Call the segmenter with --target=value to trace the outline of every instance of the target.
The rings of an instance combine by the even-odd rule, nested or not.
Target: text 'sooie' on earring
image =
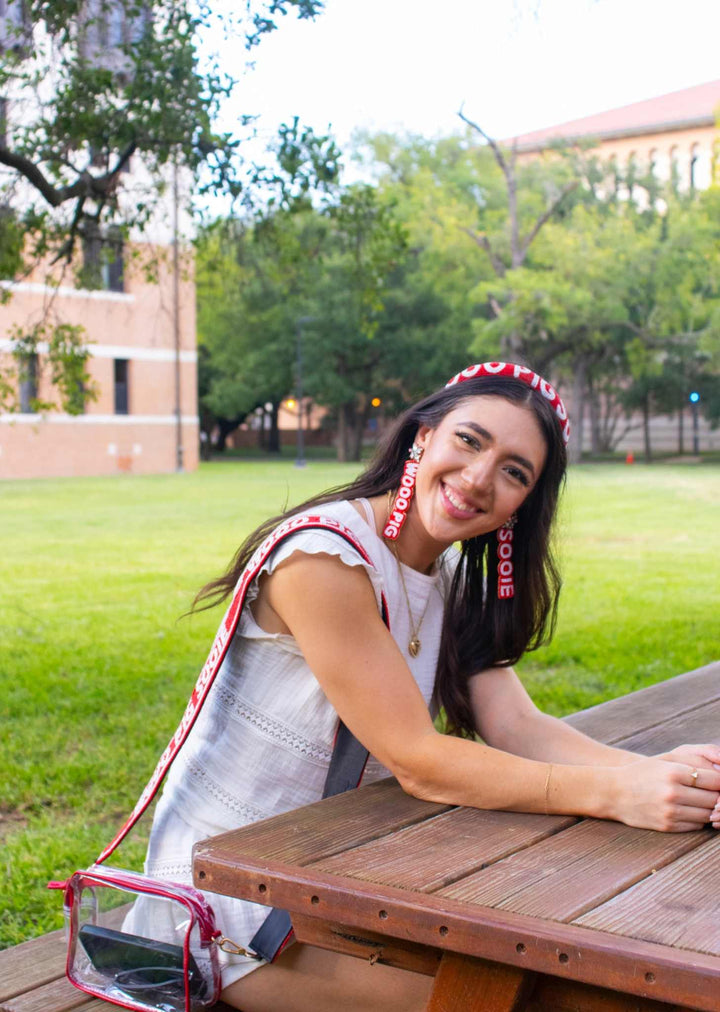
[[[498,564],[497,568],[498,576],[497,595],[499,599],[510,598],[514,597],[514,580],[513,576],[514,568],[512,559],[513,547],[514,528],[517,521],[517,517],[514,513],[505,524],[497,530],[497,550]]]
[[[406,519],[415,488],[416,475],[423,451],[423,447],[414,442],[409,451],[409,458],[405,463],[398,491],[391,508],[388,512],[387,521],[382,535],[387,539],[394,541],[398,538]]]

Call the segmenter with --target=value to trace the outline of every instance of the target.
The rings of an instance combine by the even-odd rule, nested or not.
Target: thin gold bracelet
[[[549,793],[550,783],[553,767],[552,763],[548,765],[548,770],[545,781],[544,792],[544,804],[545,814],[549,816]]]

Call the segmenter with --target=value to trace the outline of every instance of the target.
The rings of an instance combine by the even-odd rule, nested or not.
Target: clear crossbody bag
[[[217,947],[218,932],[212,910],[202,894],[191,887],[150,878],[131,872],[95,866],[85,871],[77,872],[66,882],[64,908],[69,944],[66,973],[73,984],[87,993],[125,1007],[152,1012],[193,1012],[216,1003],[220,989],[220,975]]]
[[[196,1012],[217,1002],[221,987],[218,948],[272,962],[292,939],[292,927],[287,912],[273,909],[246,949],[225,938],[215,922],[214,912],[201,892],[188,885],[148,877],[139,873],[106,867],[104,863],[124,839],[148,807],[195,722],[219,670],[239,620],[249,585],[279,542],[302,528],[328,529],[348,541],[370,565],[369,557],[350,530],[331,518],[316,516],[293,516],[263,541],[241,576],[180,723],[128,820],[89,869],[75,872],[67,881],[49,883],[50,888],[63,889],[68,945],[66,970],[69,981],[87,994],[139,1012]],[[368,753],[340,722],[323,796],[339,793],[358,785]],[[387,605],[382,599],[383,617],[387,624]]]

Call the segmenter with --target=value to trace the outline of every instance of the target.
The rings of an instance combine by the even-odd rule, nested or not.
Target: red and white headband
[[[560,397],[554,388],[538,374],[531,369],[514,363],[494,362],[487,362],[469,366],[449,380],[445,387],[452,386],[463,381],[484,376],[501,376],[520,380],[533,389],[537,389],[544,398],[548,400],[558,419],[565,444],[569,442],[570,426],[567,411]]]

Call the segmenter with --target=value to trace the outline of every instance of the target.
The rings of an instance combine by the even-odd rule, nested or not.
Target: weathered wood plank
[[[422,892],[432,892],[442,887],[574,824],[577,820],[571,817],[536,815],[466,809],[455,810],[352,849],[312,863],[307,866],[365,881],[371,881]]]
[[[617,742],[621,747],[648,755],[655,754],[669,750],[678,745],[687,742],[720,743],[720,701],[716,701],[685,713],[673,719],[635,733]]]
[[[520,1012],[532,987],[533,976],[520,969],[469,957],[462,957],[445,952],[436,976],[426,1012]]]
[[[718,912],[720,889],[720,839],[716,834],[698,848],[617,897],[577,918],[574,923],[612,933],[701,953],[720,955],[720,919]]]
[[[252,857],[259,856],[302,866],[309,861],[316,860],[450,810],[452,806],[424,802],[408,796],[394,779],[389,779],[223,834],[197,844],[194,849],[194,868],[196,884],[202,886],[205,854],[211,852],[215,860],[231,861],[241,856]]]
[[[76,1009],[81,1009],[85,1012],[89,1012],[90,1004],[96,1004],[101,1008],[108,1009],[107,1003],[95,1002],[86,994],[73,986],[67,979],[63,977],[37,988],[27,990],[2,1003],[2,1012],[71,1012]]]
[[[588,820],[513,855],[500,862],[439,890],[437,895],[556,921],[568,921],[604,902],[704,842],[704,834],[663,834],[636,829],[612,822]]]
[[[42,986],[65,976],[65,957],[67,946],[64,930],[60,929],[0,952],[0,1001],[5,1002],[16,995]]]
[[[600,741],[615,744],[632,734],[713,702],[720,699],[720,662],[715,662],[701,668],[616,699],[608,701],[564,718],[566,722]]]

